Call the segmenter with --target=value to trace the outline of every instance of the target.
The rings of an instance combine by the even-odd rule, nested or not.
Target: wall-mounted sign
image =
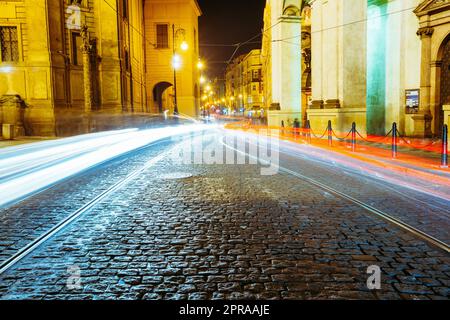
[[[406,90],[405,99],[406,99],[405,103],[406,107],[406,113],[409,114],[414,113],[418,113],[419,109],[420,94],[420,90],[418,89],[415,89],[411,90]]]

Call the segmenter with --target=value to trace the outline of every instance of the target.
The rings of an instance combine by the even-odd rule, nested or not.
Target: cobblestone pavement
[[[356,205],[323,191],[295,177],[282,173],[272,176],[262,176],[258,165],[187,165],[173,164],[167,159],[151,168],[66,228],[6,273],[0,277],[0,298],[5,299],[331,299],[448,299],[450,274],[449,255],[372,215]],[[12,209],[7,225],[11,223],[13,214],[24,216],[23,223],[28,223],[39,215],[49,215],[38,203],[59,204],[54,211],[63,213],[81,205],[79,199],[89,199],[96,191],[96,181],[109,181],[116,171],[106,169],[97,175],[79,177],[71,188],[59,190],[57,198],[53,190],[28,199],[22,212],[19,205]],[[353,189],[365,200],[372,199],[376,202],[391,202],[390,209],[397,205],[398,198],[390,198],[372,180],[342,173],[319,164],[308,163],[310,169],[295,158],[282,156],[282,166],[296,166],[315,178],[330,174],[335,184],[360,182]],[[381,290],[368,290],[366,267],[377,264],[382,270]],[[77,275],[81,275],[79,288],[67,286]],[[400,211],[411,209],[406,200],[400,204]],[[159,149],[141,156],[151,158]],[[2,240],[7,228],[1,228]]]
[[[383,180],[358,169],[345,167],[335,163],[331,159],[327,162],[309,158],[295,156],[302,151],[294,152],[290,149],[286,149],[281,146],[281,165],[286,168],[303,174],[360,200],[399,219],[404,222],[443,241],[448,244],[450,243],[450,202],[400,185],[394,185]],[[448,187],[446,192],[450,192]]]

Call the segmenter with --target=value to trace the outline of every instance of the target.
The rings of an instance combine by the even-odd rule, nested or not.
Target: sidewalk
[[[356,141],[356,149],[353,153],[351,145],[351,137],[344,141],[340,141],[333,136],[333,142],[331,147],[328,144],[327,134],[321,139],[312,137],[310,146],[333,152],[378,166],[388,170],[413,176],[420,177],[428,181],[438,181],[442,183],[450,185],[450,168],[441,168],[441,141],[438,141],[431,147],[426,150],[409,147],[406,142],[399,138],[398,149],[398,154],[396,159],[392,159],[391,138],[387,137],[382,143],[368,142],[358,137]],[[265,130],[265,134],[278,137],[282,140],[298,144],[307,144],[306,138],[300,133],[296,135],[293,133],[293,129],[270,128],[261,126],[253,126],[246,123],[235,124],[226,124],[225,129],[246,131],[251,130],[255,131],[261,134],[260,130]],[[414,140],[414,145],[421,145],[425,146],[429,144],[430,140],[419,141],[418,139],[412,139],[406,138],[405,141]],[[274,129],[275,132],[266,131]]]

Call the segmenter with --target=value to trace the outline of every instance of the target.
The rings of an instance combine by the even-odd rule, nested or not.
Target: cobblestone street
[[[261,175],[261,165],[174,164],[169,157],[151,167],[62,230],[0,277],[0,299],[303,299],[447,299],[450,295],[450,257],[446,252],[366,211],[361,207],[285,172],[270,176]],[[0,260],[6,259],[35,237],[153,157],[175,145],[177,141],[166,140],[151,147],[117,159],[53,187],[0,212]],[[281,144],[279,165],[337,188],[429,233],[449,243],[449,204],[444,200],[427,196],[411,189],[404,188],[325,163],[282,153],[290,146]],[[367,268],[373,264],[381,268],[381,290],[370,290],[367,286]],[[214,145],[220,145],[223,136],[218,132],[214,137]],[[79,286],[68,285],[79,274]]]

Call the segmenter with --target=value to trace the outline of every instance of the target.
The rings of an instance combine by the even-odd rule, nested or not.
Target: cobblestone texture
[[[6,299],[272,299],[448,299],[450,274],[449,256],[407,233],[369,214],[359,207],[289,175],[261,176],[258,166],[246,165],[175,165],[163,160],[69,226],[7,273],[0,277],[0,298]],[[370,291],[366,285],[366,268],[371,265],[379,265],[382,271],[381,290]],[[66,285],[70,275],[67,269],[76,265],[81,271],[81,289],[69,289]],[[387,196],[369,181],[360,180],[359,196],[369,191],[378,199]],[[67,210],[80,205],[79,198],[69,198],[64,202],[70,205]],[[193,177],[173,179],[176,172],[190,173]],[[318,167],[311,167],[309,174],[321,175]],[[39,207],[21,214],[39,214]],[[336,179],[352,177],[335,173]],[[322,174],[333,174],[327,168]],[[89,177],[80,177],[80,183]]]
[[[125,177],[133,170],[139,168],[146,159],[155,155],[174,141],[166,140],[158,143],[153,147],[129,156],[120,157],[107,163],[101,167],[97,167],[86,172],[80,176],[71,179],[64,183],[59,184],[44,192],[8,208],[0,211],[0,261],[4,261],[24,246],[62,220],[69,214],[76,210],[99,194]]]
[[[450,202],[430,195],[419,192],[400,185],[394,185],[372,176],[368,177],[365,172],[348,168],[330,163],[327,166],[322,163],[299,157],[294,157],[285,153],[281,155],[281,166],[303,174],[307,176],[354,197],[407,223],[447,243],[450,243]]]

